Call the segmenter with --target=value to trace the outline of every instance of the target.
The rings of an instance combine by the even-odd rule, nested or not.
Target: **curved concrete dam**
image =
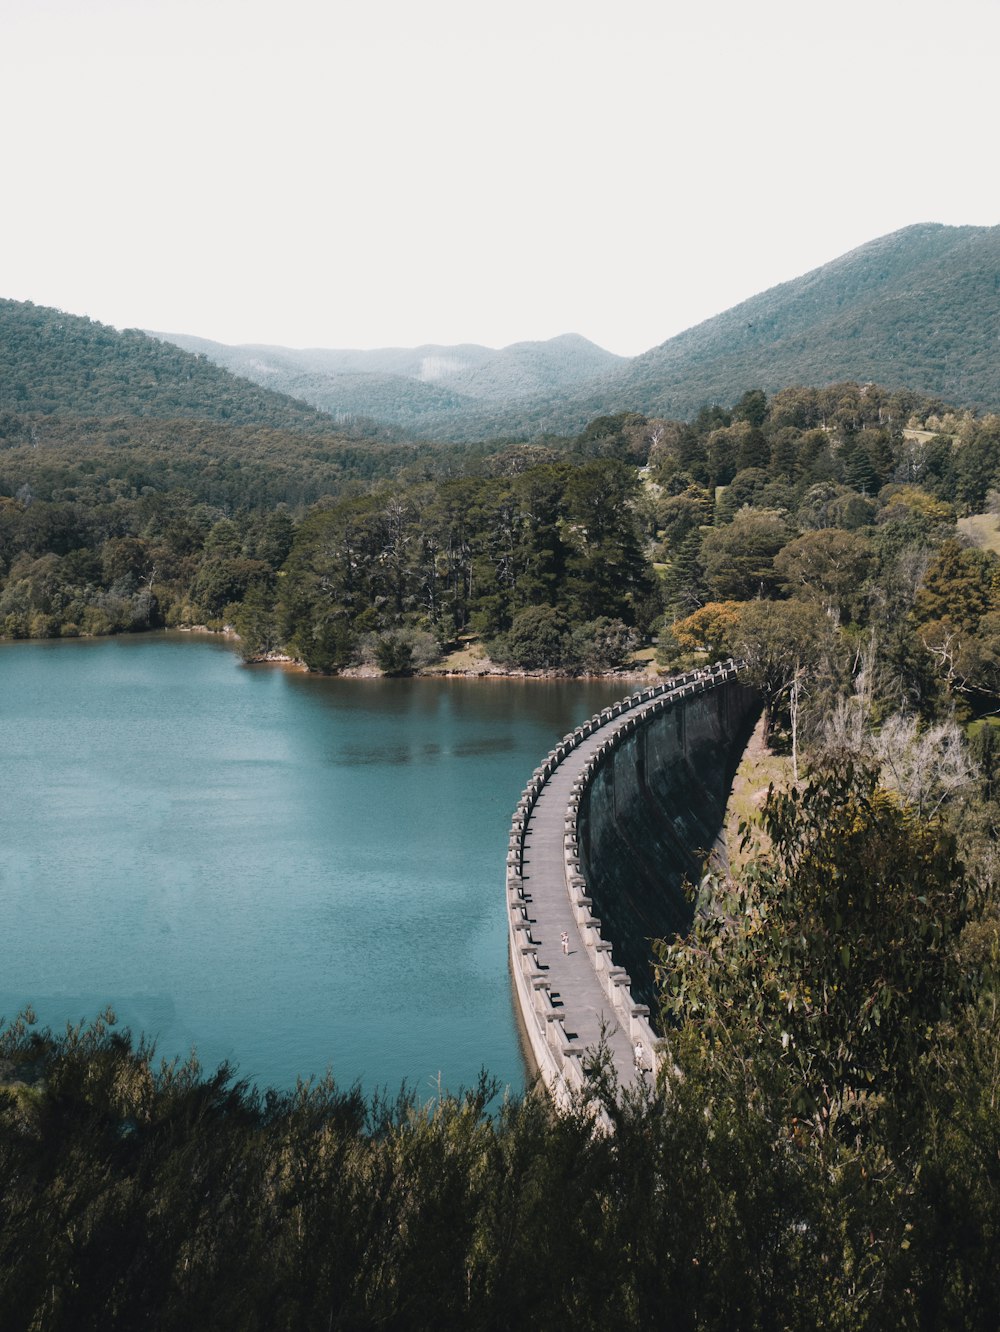
[[[663,1042],[649,1016],[655,1009],[651,941],[681,932],[690,924],[692,908],[683,886],[700,878],[707,856],[719,841],[732,780],[760,709],[757,693],[740,681],[738,666],[731,661],[679,676],[628,697],[567,735],[533,774],[514,813],[507,862],[507,894],[511,963],[515,991],[530,1048],[543,1079],[559,1100],[584,1086],[586,1057],[604,1040],[622,1087],[654,1072]]]

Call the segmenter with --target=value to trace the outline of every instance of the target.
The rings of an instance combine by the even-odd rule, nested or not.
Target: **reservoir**
[[[5,919],[0,1014],[9,1019],[29,1002],[45,1026],[90,1019],[110,1003],[122,1024],[153,1038],[166,1059],[196,1053],[207,1070],[225,1059],[255,1083],[285,1087],[329,1068],[339,1084],[396,1090],[404,1080],[421,1097],[474,1083],[482,1067],[517,1091],[525,1081],[508,978],[503,875],[510,814],[531,771],[558,737],[629,689],[628,684],[578,681],[325,679],[272,667],[246,667],[221,639],[165,634],[97,640],[15,643],[0,645],[0,893]]]

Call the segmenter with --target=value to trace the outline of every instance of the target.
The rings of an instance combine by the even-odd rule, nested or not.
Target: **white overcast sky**
[[[0,209],[0,296],[54,306],[116,325],[297,346],[367,347],[472,341],[494,346],[575,331],[618,353],[635,354],[700,320],[888,231],[919,221],[1000,223],[997,74],[1000,0],[841,0],[836,4],[794,0],[312,0],[0,0],[0,117],[3,157]]]

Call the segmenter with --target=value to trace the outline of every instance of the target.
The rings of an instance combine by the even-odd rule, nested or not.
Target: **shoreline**
[[[327,679],[393,679],[422,678],[494,680],[612,682],[620,681],[625,684],[653,684],[661,678],[661,672],[653,662],[643,667],[604,672],[577,672],[551,668],[532,670],[503,668],[484,656],[478,662],[467,667],[450,667],[438,664],[417,669],[405,675],[388,675],[372,664],[363,664],[332,673],[313,671],[301,660],[284,653],[274,653],[244,660],[246,666],[270,666]],[[240,637],[230,625],[216,630],[204,624],[167,626],[134,632],[103,635],[75,635],[71,638],[19,639],[0,637],[0,644],[22,642],[99,641],[103,639],[138,639],[164,634],[204,635],[237,643]]]

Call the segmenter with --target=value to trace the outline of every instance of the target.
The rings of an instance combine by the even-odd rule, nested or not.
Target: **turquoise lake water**
[[[272,667],[245,667],[223,642],[187,634],[103,640],[6,644],[0,647],[0,895],[5,921],[0,1014],[9,1018],[29,1001],[45,1025],[91,1018],[110,1002],[122,1023],[156,1038],[160,1055],[185,1057],[194,1047],[206,1068],[227,1059],[258,1083],[285,1086],[330,1067],[338,1083],[397,1089],[404,1079],[421,1095],[474,1082],[482,1066],[518,1091],[524,1078],[508,980],[503,875],[509,817],[531,770],[560,735],[628,689],[599,682],[321,679]]]

